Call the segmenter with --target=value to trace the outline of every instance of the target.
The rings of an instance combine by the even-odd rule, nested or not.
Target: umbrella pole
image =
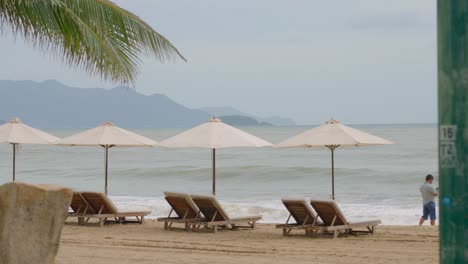
[[[334,147],[332,147],[330,148],[331,152],[331,160],[332,170],[331,168],[332,174],[332,200],[335,200],[334,183]]]
[[[14,143],[12,143],[13,151],[13,159],[12,163],[13,162],[12,166],[13,170],[13,181],[15,181],[16,167],[16,144]]]
[[[216,193],[216,150],[214,147],[212,150],[212,193],[215,197]]]
[[[107,196],[108,190],[107,184],[108,182],[108,151],[109,147],[107,144],[105,147],[105,193]]]

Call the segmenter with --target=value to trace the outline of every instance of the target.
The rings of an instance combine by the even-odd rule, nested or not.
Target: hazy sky
[[[172,0],[159,1],[151,0],[118,0],[119,5],[137,14],[174,43],[188,60],[188,63],[178,62],[163,64],[145,57],[137,83],[136,90],[145,94],[162,93],[189,107],[220,106],[232,106],[244,112],[261,116],[279,115],[293,118],[301,124],[317,124],[333,117],[345,123],[387,123],[436,122],[436,0],[336,0],[332,1],[290,0],[250,0],[224,1],[214,0],[186,1]],[[56,79],[69,85],[83,87],[111,87],[115,84],[105,83],[82,72],[67,67],[59,60],[42,53],[20,39],[15,40],[6,33],[0,39],[0,79],[24,79],[37,80]]]

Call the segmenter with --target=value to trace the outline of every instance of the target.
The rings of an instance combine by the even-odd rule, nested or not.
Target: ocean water
[[[388,225],[416,225],[422,212],[419,188],[426,174],[433,174],[436,179],[433,185],[438,186],[437,153],[437,125],[362,125],[354,127],[393,141],[395,145],[364,147],[338,148],[335,152],[335,191],[337,201],[351,220],[378,218]],[[331,194],[330,150],[326,149],[286,148],[232,148],[217,150],[217,196],[231,215],[262,214],[264,222],[284,222],[288,215],[279,199],[286,197],[329,199]],[[211,194],[211,154],[209,149],[114,148],[109,151],[109,194],[120,209],[151,210],[153,218],[167,215],[170,209],[163,198],[163,191],[172,191],[205,194]],[[50,183],[64,185],[77,190],[104,191],[104,152],[102,147],[76,147],[21,145],[17,153],[17,180],[32,183]],[[276,144],[311,127],[258,127],[242,129]],[[11,181],[11,145],[0,143],[0,183]],[[157,130],[135,130],[139,133],[159,141],[182,131],[177,129],[161,129]],[[58,136],[69,135],[79,131],[48,131]]]

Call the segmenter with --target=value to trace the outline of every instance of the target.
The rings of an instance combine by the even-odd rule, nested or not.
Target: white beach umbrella
[[[264,140],[254,136],[241,130],[221,122],[221,120],[216,118],[211,118],[205,123],[174,136],[159,143],[158,146],[173,148],[208,148],[212,150],[212,173],[213,179],[212,192],[214,196],[216,192],[216,149],[235,147],[259,147],[272,146],[272,144]]]
[[[129,131],[116,126],[113,123],[107,122],[99,126],[65,138],[64,138],[56,143],[60,145],[75,146],[102,146],[105,150],[105,192],[107,195],[108,163],[108,149],[115,146],[134,147],[150,147],[154,146],[158,143],[150,139]]]
[[[59,138],[37,129],[31,127],[27,125],[22,123],[19,118],[13,118],[10,122],[0,125],[0,142],[5,143],[10,143],[13,148],[13,181],[15,181],[16,167],[16,152],[18,144],[51,144],[59,140]]]
[[[331,150],[332,172],[332,199],[335,199],[334,188],[334,150],[339,147],[364,146],[394,144],[387,140],[350,127],[346,126],[335,120],[331,119],[319,127],[312,129],[290,138],[274,146],[277,147],[326,147]]]

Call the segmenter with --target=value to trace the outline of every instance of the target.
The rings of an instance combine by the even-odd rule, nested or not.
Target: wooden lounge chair
[[[168,229],[175,223],[184,224],[185,231],[189,231],[192,223],[203,219],[200,215],[200,211],[191,198],[188,194],[168,192],[164,192],[166,201],[168,202],[171,207],[169,214],[167,217],[158,218],[157,220],[164,223],[164,229]],[[175,212],[175,216],[171,215]]]
[[[276,228],[283,228],[283,235],[287,237],[293,229],[305,229],[305,234],[309,235],[311,230],[310,227],[311,227],[323,224],[318,220],[318,217],[312,209],[306,200],[302,199],[281,199],[284,205],[290,214],[287,219],[285,224],[276,225]],[[291,218],[294,218],[295,223],[290,223]]]
[[[193,201],[199,209],[201,213],[205,216],[205,220],[201,220],[197,222],[207,228],[211,228],[213,232],[217,232],[218,227],[235,229],[242,228],[249,228],[254,229],[257,221],[261,219],[261,216],[253,216],[233,218],[229,217],[217,200],[215,196],[190,195]],[[248,224],[243,226],[238,224]]]
[[[381,224],[381,220],[375,220],[355,222],[350,222],[346,220],[346,218],[338,206],[335,201],[329,201],[311,200],[310,202],[312,206],[322,220],[324,225],[318,227],[314,227],[311,229],[319,229],[325,231],[329,231],[333,232],[333,238],[335,238],[341,233],[347,232],[350,233],[366,233],[375,234],[377,225]],[[357,228],[363,228],[367,230],[354,230]]]
[[[88,203],[82,196],[83,195],[79,192],[74,192],[72,198],[70,205],[70,207],[72,211],[68,213],[68,217],[76,217],[78,218],[78,222],[79,224],[83,224],[86,217],[86,215],[91,215],[95,214],[95,212],[91,206]]]
[[[127,223],[134,222],[142,224],[144,220],[144,216],[148,215],[152,212],[148,211],[126,212],[122,212],[118,210],[112,202],[104,193],[92,192],[82,192],[81,195],[83,199],[87,202],[94,212],[94,214],[86,214],[86,223],[92,218],[97,218],[101,226],[109,222]],[[128,217],[135,217],[137,220],[131,221],[127,220]],[[109,218],[115,220],[108,220]]]
[[[93,210],[82,196],[80,192],[74,192],[72,198],[70,205],[71,210],[73,211],[69,212],[69,216],[80,216],[84,215],[88,213],[94,214]]]

